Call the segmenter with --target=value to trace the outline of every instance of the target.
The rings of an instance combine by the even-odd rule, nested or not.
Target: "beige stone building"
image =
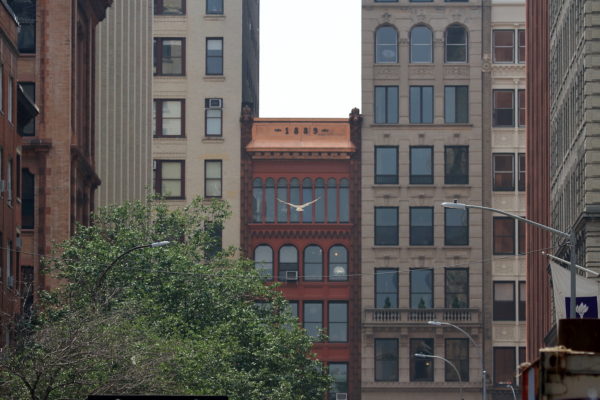
[[[430,399],[434,396],[462,392],[465,399],[482,398],[481,344],[487,345],[491,305],[483,299],[490,297],[490,240],[482,234],[491,230],[491,218],[475,210],[443,209],[441,202],[455,200],[469,204],[489,204],[491,195],[490,143],[490,32],[481,28],[490,26],[490,0],[454,1],[362,0],[362,109],[363,113],[362,210],[362,399]],[[455,324],[469,334],[478,346],[473,346],[466,335],[451,326],[434,326],[427,321]],[[485,347],[486,367],[490,364],[489,349]]]
[[[492,0],[492,47],[491,51],[492,71],[492,120],[491,143],[492,192],[491,207],[503,210],[516,215],[525,216],[526,203],[525,192],[525,153],[526,149],[525,108],[526,69],[525,64],[525,0]],[[518,363],[525,361],[525,255],[525,230],[523,225],[512,218],[494,214],[492,222],[492,289],[491,370],[490,382],[497,391],[510,389],[507,385],[512,385],[518,391],[519,382],[516,375]]]
[[[107,11],[107,18],[96,27],[96,89],[95,118],[96,140],[95,147],[97,172],[102,183],[96,191],[96,206],[118,204],[127,201],[143,199],[151,187],[151,154],[152,88],[152,0],[129,0],[116,2]]]
[[[173,206],[183,206],[196,196],[225,199],[230,205],[233,212],[222,232],[223,246],[239,246],[240,234],[240,131],[239,118],[242,104],[249,104],[258,114],[258,40],[259,0],[230,1],[218,0],[155,0],[154,5],[154,78],[153,82],[154,116],[153,151],[154,190],[164,195]]]

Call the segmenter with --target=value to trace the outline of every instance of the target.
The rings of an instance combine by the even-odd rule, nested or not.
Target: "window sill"
[[[182,80],[187,78],[186,75],[170,75],[154,74],[153,76],[154,78],[158,78],[162,80],[169,79],[175,79]]]
[[[221,21],[225,19],[225,15],[223,14],[205,14],[204,16],[204,20],[211,21]]]
[[[426,128],[438,128],[442,129],[459,128],[472,128],[474,124],[468,123],[458,123],[454,124],[450,123],[442,123],[420,124],[416,124],[412,123],[406,124],[390,124],[378,123],[369,124],[371,128],[391,128],[389,127],[396,128],[417,128],[421,127]]]
[[[470,250],[472,246],[468,245],[443,245],[442,248],[444,250],[456,249],[459,250]]]
[[[374,249],[399,249],[404,246],[396,245],[372,245],[371,248]]]
[[[204,81],[213,82],[225,82],[226,80],[225,76],[223,75],[205,75],[203,79]]]
[[[208,137],[206,136],[202,138],[202,143],[224,143],[225,141],[225,140],[222,136],[216,137]]]
[[[174,136],[154,136],[151,138],[156,139],[186,139],[186,136],[182,135],[183,136],[178,136],[172,135]]]
[[[444,183],[442,188],[449,189],[457,188],[462,189],[470,189],[473,187],[469,184],[448,184]]]

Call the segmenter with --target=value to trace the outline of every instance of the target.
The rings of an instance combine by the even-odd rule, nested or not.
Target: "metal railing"
[[[364,323],[368,323],[387,324],[395,324],[426,323],[431,320],[464,323],[480,323],[480,313],[479,309],[471,308],[442,308],[420,309],[394,308],[370,308],[372,309],[365,309]]]

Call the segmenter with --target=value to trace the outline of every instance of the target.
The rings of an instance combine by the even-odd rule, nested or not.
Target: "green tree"
[[[312,353],[310,339],[288,312],[288,304],[276,289],[263,284],[251,262],[240,258],[234,248],[215,252],[215,238],[211,234],[230,214],[225,203],[216,201],[209,204],[197,199],[183,209],[170,209],[161,201],[150,198],[145,201],[99,209],[91,227],[79,227],[75,235],[57,248],[56,255],[47,260],[47,270],[65,282],[59,290],[43,294],[39,309],[18,323],[15,345],[8,348],[0,361],[0,397],[8,399],[50,400],[55,399],[83,399],[89,394],[113,393],[128,394],[195,394],[229,395],[231,399],[321,399],[332,381]],[[167,246],[133,251],[109,267],[117,257],[133,247],[165,240],[172,242]],[[268,304],[257,308],[257,300]]]

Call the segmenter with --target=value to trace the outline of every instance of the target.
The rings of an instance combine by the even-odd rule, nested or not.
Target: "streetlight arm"
[[[461,400],[463,399],[463,384],[460,373],[456,366],[451,362],[447,359],[441,356],[427,354],[421,353],[416,353],[413,355],[417,358],[434,358],[439,359],[443,361],[452,367],[456,373],[459,381],[460,394]]]

